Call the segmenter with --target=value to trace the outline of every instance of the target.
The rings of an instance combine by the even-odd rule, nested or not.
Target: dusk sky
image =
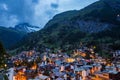
[[[83,8],[88,5],[96,1],[99,1],[97,0],[0,0],[0,26],[11,27],[9,26],[14,27],[14,25],[15,25],[19,23],[27,22],[33,25],[39,26],[40,27],[44,27],[44,26],[48,21],[48,20],[52,19],[52,17],[56,14],[66,11],[71,10],[81,10],[79,9]]]

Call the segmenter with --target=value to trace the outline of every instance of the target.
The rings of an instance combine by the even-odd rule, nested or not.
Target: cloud
[[[34,18],[35,24],[39,25],[43,27],[49,19],[50,19],[57,13],[57,9],[58,5],[57,0],[40,0],[36,6],[35,7],[35,12],[34,16],[35,14]]]
[[[7,5],[6,4],[2,4],[3,9],[7,11],[8,9]]]
[[[31,0],[0,0],[0,6],[3,6],[3,9],[0,9],[0,18],[1,16],[0,25],[3,26],[7,26],[5,27],[14,26],[16,24],[24,22],[29,22],[30,24],[34,15],[34,6],[38,3],[36,3]]]
[[[41,27],[45,27],[43,26],[56,14],[66,11],[70,10],[74,10],[74,9],[78,10],[98,0],[0,0],[0,25],[10,27],[8,26],[13,26],[19,23],[26,22],[31,23],[29,24],[36,25]]]
[[[59,0],[59,9],[58,7],[59,12],[61,12],[69,10],[79,10],[94,2],[99,0]]]
[[[6,26],[13,27],[11,26],[16,25],[17,22],[18,24],[18,20],[16,16],[14,15],[9,15],[11,16],[5,15],[1,15],[0,23],[2,23],[1,27],[2,26]]]
[[[54,8],[58,8],[59,5],[55,3],[51,3],[51,7]]]

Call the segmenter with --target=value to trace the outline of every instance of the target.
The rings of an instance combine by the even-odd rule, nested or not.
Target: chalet
[[[113,57],[115,57],[120,56],[120,50],[115,50],[117,51],[113,52]]]

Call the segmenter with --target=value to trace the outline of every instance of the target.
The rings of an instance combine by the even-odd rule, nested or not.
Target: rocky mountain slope
[[[36,26],[33,26],[27,23],[22,23],[20,24],[19,24],[12,28],[9,29],[11,29],[22,32],[27,33],[34,32],[40,30],[40,28]]]
[[[37,32],[35,32],[29,35],[22,40],[16,47],[20,47],[22,49],[31,49],[35,46],[38,50],[41,45],[43,46],[50,47],[69,47],[75,45],[79,45],[80,42],[87,43],[85,44],[93,43],[97,43],[96,45],[102,44],[106,44],[112,46],[117,43],[120,43],[119,39],[120,37],[120,0],[100,0],[88,6],[81,10],[76,11],[78,10],[69,11],[59,14],[55,16],[46,24],[44,28]]]
[[[14,45],[23,38],[23,36],[27,35],[29,33],[34,32],[39,30],[40,28],[36,26],[33,26],[27,23],[22,23],[20,24],[19,24],[14,27],[10,27],[8,28],[0,26],[0,40],[6,48],[9,48],[13,46]]]

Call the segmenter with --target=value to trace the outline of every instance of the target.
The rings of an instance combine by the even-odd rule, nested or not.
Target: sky
[[[96,1],[98,0],[0,0],[0,26],[11,27],[13,27],[17,24],[26,22],[32,25],[39,26],[40,28],[44,27],[45,24],[57,14],[58,14],[65,11],[74,10],[79,10]]]

